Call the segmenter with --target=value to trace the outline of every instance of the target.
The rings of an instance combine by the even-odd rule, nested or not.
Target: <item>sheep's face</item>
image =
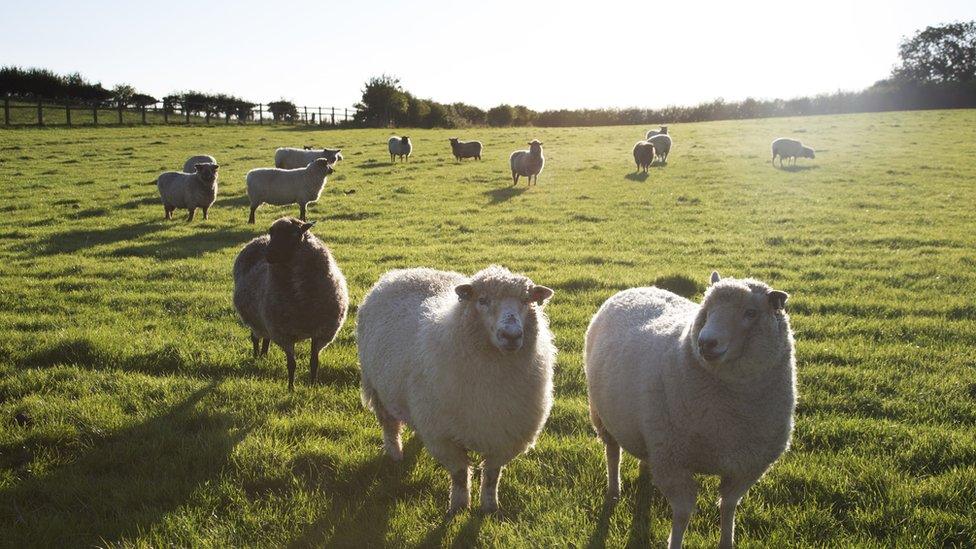
[[[812,159],[815,159],[815,153],[814,149],[805,146],[801,148],[801,157]]]
[[[468,313],[476,316],[478,327],[486,336],[491,345],[503,352],[516,352],[522,348],[526,338],[526,331],[536,329],[529,323],[534,323],[535,307],[541,307],[555,293],[550,288],[533,284],[527,277],[514,274],[500,267],[490,267],[474,276],[471,283],[458,285],[455,289],[460,301],[468,307]]]
[[[449,141],[453,147],[453,145],[458,145],[459,143],[459,138],[453,137],[455,138],[449,138]]]
[[[401,138],[401,142],[404,144],[408,144],[409,142],[409,137],[407,136],[402,136]]]
[[[530,152],[534,154],[541,154],[542,148],[543,143],[536,140],[531,141],[527,144],[530,146]]]
[[[315,222],[306,223],[292,217],[285,217],[274,222],[269,230],[270,239],[266,253],[266,259],[269,264],[286,263],[291,260],[299,244],[310,235],[309,231]]]
[[[334,173],[333,162],[326,158],[320,157],[310,162],[307,168],[311,168],[314,166],[324,167],[326,177]]]
[[[776,322],[774,315],[781,313],[788,297],[787,293],[774,290],[757,281],[747,280],[720,279],[717,273],[712,273],[712,285],[707,292],[695,322],[693,334],[694,350],[699,357],[710,365],[720,365],[733,362],[740,358],[756,330],[761,330],[772,322]]]
[[[217,174],[219,166],[218,164],[210,163],[200,163],[195,165],[196,172],[205,183],[212,184],[217,178]]]

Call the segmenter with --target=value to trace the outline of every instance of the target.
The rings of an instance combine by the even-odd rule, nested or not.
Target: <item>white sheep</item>
[[[400,433],[404,423],[414,429],[430,453],[451,473],[450,513],[469,507],[470,464],[467,452],[478,452],[483,458],[481,504],[483,511],[497,511],[497,487],[502,467],[534,444],[552,406],[552,376],[556,352],[543,307],[554,291],[499,266],[491,266],[468,278],[458,273],[421,268],[387,272],[368,293],[358,311],[357,338],[362,374],[363,404],[374,411],[382,427],[385,452],[394,460],[403,459]]]
[[[247,194],[250,200],[250,214],[248,223],[255,224],[255,211],[263,203],[277,205],[298,204],[300,208],[300,219],[305,221],[307,205],[318,200],[326,181],[327,176],[335,172],[332,166],[326,158],[316,158],[303,168],[291,169],[267,168],[259,168],[249,171],[246,176]]]
[[[655,156],[660,159],[662,163],[666,163],[672,146],[672,138],[667,134],[659,134],[654,136],[649,137],[647,141],[653,144],[655,148]]]
[[[668,135],[668,126],[662,125],[659,130],[649,130],[646,134],[645,139],[649,139],[657,135]]]
[[[318,158],[323,158],[327,159],[329,163],[333,164],[343,159],[341,153],[341,149],[316,149],[306,148],[302,149],[292,148],[277,148],[275,155],[275,167],[283,169],[293,169],[305,167],[312,161]]]
[[[391,158],[391,162],[395,162],[395,158],[399,157],[401,161],[408,161],[412,151],[412,144],[408,136],[404,136],[400,137],[396,136],[391,136],[388,141],[388,147]]]
[[[510,164],[513,182],[513,186],[517,184],[520,176],[527,176],[529,186],[535,178],[536,185],[538,176],[544,168],[545,160],[543,154],[542,143],[537,140],[534,140],[528,143],[530,147],[529,150],[522,150],[514,151],[510,157]]]
[[[679,547],[694,508],[698,486],[693,474],[720,475],[721,547],[733,547],[735,508],[745,493],[789,446],[796,398],[794,342],[788,316],[784,309],[788,295],[753,279],[722,279],[715,273],[700,305],[665,290],[651,287],[625,290],[607,300],[593,318],[587,331],[584,351],[591,420],[606,449],[609,499],[619,498],[619,464],[621,447],[649,465],[654,483],[668,499],[673,513],[670,547]]]
[[[216,160],[213,156],[205,155],[197,155],[189,158],[184,164],[182,170],[183,173],[194,173],[196,164],[207,163],[218,164]]]
[[[316,382],[320,350],[331,343],[345,320],[348,307],[348,292],[345,279],[326,245],[309,232],[314,224],[287,217],[276,220],[271,226],[268,234],[253,239],[238,254],[233,267],[234,287],[233,299],[236,310],[251,332],[252,351],[255,357],[266,355],[271,340],[280,346],[287,355],[288,389],[293,391],[295,368],[295,342],[311,339],[310,382]]]
[[[172,212],[178,208],[186,208],[188,212],[187,221],[192,221],[197,208],[202,208],[204,220],[208,219],[209,209],[214,202],[218,191],[218,165],[214,163],[199,163],[194,166],[194,173],[172,172],[165,172],[158,177],[156,183],[164,208],[164,219],[172,219]]]
[[[815,155],[814,149],[803,145],[800,141],[788,138],[778,138],[772,142],[771,146],[772,158],[772,163],[775,168],[775,158],[780,157],[780,167],[783,167],[783,159],[787,158],[792,160],[792,164],[795,165],[796,157],[814,159]]]
[[[637,165],[637,171],[642,171],[646,174],[649,167],[653,162],[655,155],[655,147],[651,142],[645,141],[638,141],[633,148],[633,154],[635,162]]]
[[[453,155],[457,162],[465,158],[475,158],[480,161],[483,147],[482,143],[478,141],[460,141],[457,137],[449,138]]]

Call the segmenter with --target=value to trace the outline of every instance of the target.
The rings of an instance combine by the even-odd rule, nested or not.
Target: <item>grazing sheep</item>
[[[651,130],[647,132],[646,137],[648,140],[653,137],[657,135],[668,135],[668,126],[662,125],[659,130]]]
[[[795,165],[796,157],[814,159],[815,155],[814,149],[803,145],[800,141],[788,138],[778,138],[772,142],[771,146],[772,158],[772,163],[774,167],[777,156],[780,158],[780,167],[783,167],[783,159],[788,158],[792,160],[792,164]]]
[[[295,367],[295,342],[311,338],[310,380],[313,385],[316,381],[320,350],[331,343],[345,320],[348,307],[348,293],[345,279],[325,244],[309,231],[315,222],[306,223],[291,217],[277,219],[271,226],[268,234],[253,239],[239,253],[233,266],[234,286],[233,302],[238,314],[251,331],[253,356],[266,355],[271,341],[281,346],[287,357],[289,391],[293,390]]]
[[[510,157],[510,163],[513,181],[513,186],[517,185],[520,176],[526,176],[530,186],[534,177],[536,184],[538,176],[543,169],[545,161],[543,154],[542,143],[537,140],[534,140],[528,143],[531,149],[514,151]]]
[[[402,459],[400,432],[405,423],[413,428],[431,454],[451,473],[450,513],[469,507],[470,464],[467,452],[478,452],[482,458],[481,509],[488,512],[497,511],[497,487],[502,467],[533,445],[547,418],[552,402],[552,375],[556,352],[543,307],[554,291],[495,264],[468,278],[458,273],[420,268],[387,272],[368,293],[359,309],[357,328],[364,405],[374,411],[382,427],[385,452],[394,460]]]
[[[796,398],[794,342],[788,316],[784,309],[788,295],[753,279],[722,279],[714,272],[701,305],[659,288],[634,288],[617,293],[603,304],[590,323],[585,340],[585,367],[589,396],[591,420],[606,449],[609,498],[618,498],[620,447],[649,465],[654,483],[669,500],[673,513],[670,547],[679,547],[694,508],[698,486],[693,474],[720,475],[721,547],[733,547],[734,510],[745,493],[789,446]]]
[[[391,158],[391,163],[395,161],[396,157],[399,157],[401,161],[408,161],[409,157],[412,152],[412,144],[408,136],[396,137],[398,136],[391,136],[388,141],[388,146]]]
[[[666,134],[658,134],[647,139],[647,141],[653,144],[655,148],[655,156],[660,159],[662,163],[666,163],[672,146],[672,138]]]
[[[275,167],[283,169],[293,169],[305,167],[312,161],[318,158],[326,158],[330,164],[334,164],[343,158],[341,154],[341,149],[312,149],[306,146],[306,149],[288,148],[277,148],[275,155]]]
[[[335,171],[326,158],[316,158],[303,168],[293,169],[259,168],[249,171],[246,176],[246,186],[251,208],[248,224],[255,224],[255,213],[260,204],[284,205],[296,203],[300,206],[300,219],[305,222],[308,203],[317,201],[326,183],[326,177]]]
[[[647,141],[640,141],[635,144],[633,151],[634,159],[637,166],[637,171],[642,171],[646,174],[649,167],[653,162],[655,155],[655,148],[653,144]]]
[[[453,155],[457,161],[466,158],[475,158],[480,161],[483,146],[481,142],[475,141],[461,142],[458,138],[454,137],[449,139],[451,146]]]
[[[165,219],[172,219],[172,212],[178,208],[186,208],[188,212],[187,221],[192,221],[195,213],[196,208],[202,208],[204,220],[208,219],[209,209],[214,202],[218,191],[218,164],[208,162],[195,164],[193,173],[171,172],[165,172],[158,177],[156,182],[164,207]]]
[[[196,164],[207,163],[218,164],[214,157],[207,155],[197,155],[189,158],[184,164],[182,170],[183,173],[194,173]]]

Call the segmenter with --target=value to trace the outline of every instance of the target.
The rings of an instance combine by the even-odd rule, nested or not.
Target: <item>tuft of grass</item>
[[[625,287],[655,285],[698,300],[713,268],[725,276],[758,278],[791,293],[789,309],[796,332],[800,399],[792,450],[744,497],[736,535],[744,546],[963,546],[973,543],[976,499],[976,270],[976,167],[968,143],[976,142],[976,111],[958,110],[832,116],[671,125],[675,146],[667,164],[635,176],[629,148],[647,127],[467,129],[462,137],[484,141],[484,161],[453,163],[446,140],[458,131],[411,130],[416,152],[408,164],[386,162],[386,130],[296,131],[270,127],[141,127],[0,130],[0,539],[9,546],[282,546],[640,546],[664,544],[671,521],[667,503],[629,457],[623,464],[623,497],[615,508],[603,506],[604,455],[589,426],[581,352],[587,321],[605,299]],[[402,464],[382,458],[379,427],[359,403],[354,307],[384,270],[421,265],[469,272],[499,262],[557,290],[547,310],[560,348],[553,413],[535,448],[507,467],[500,488],[501,517],[466,514],[446,520],[448,477],[409,432]],[[296,215],[297,207],[262,206],[250,227],[243,175],[251,168],[271,165],[275,148],[311,141],[349,151],[309,215],[348,278],[353,306],[350,320],[323,355],[319,386],[307,385],[308,346],[299,346],[300,375],[294,395],[286,391],[284,358],[279,349],[256,361],[231,305],[231,265],[239,248],[281,215]],[[220,194],[209,221],[163,221],[152,179],[198,153],[214,154],[222,164]],[[510,186],[507,155],[533,137],[546,142],[547,165],[536,187]],[[716,478],[706,478],[687,540],[691,546],[716,545],[719,534]],[[774,137],[800,133],[819,153],[790,170],[770,167],[767,148]],[[899,127],[932,128],[923,142],[909,143]]]

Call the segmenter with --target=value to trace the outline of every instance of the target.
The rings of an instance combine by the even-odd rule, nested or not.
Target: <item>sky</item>
[[[397,76],[414,95],[447,103],[460,101],[486,108],[503,103],[527,105],[532,109],[687,106],[714,99],[787,98],[841,90],[859,90],[888,75],[897,61],[898,42],[927,25],[976,19],[976,0],[718,1],[662,0],[585,2],[514,1],[480,2],[413,0],[408,2],[252,1],[83,2],[3,0],[0,65],[37,66],[60,72],[77,72],[108,87],[124,82],[157,97],[181,90],[230,93],[259,103],[282,98],[307,106],[353,106],[367,78],[384,73]]]

